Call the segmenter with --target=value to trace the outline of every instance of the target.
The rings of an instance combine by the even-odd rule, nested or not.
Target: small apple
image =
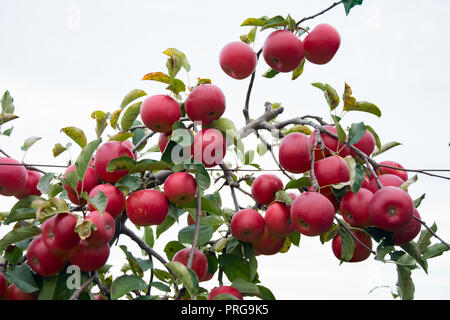
[[[107,262],[110,253],[110,249],[109,242],[100,247],[94,247],[89,245],[88,241],[84,240],[81,240],[77,247],[72,251],[70,255],[69,260],[72,265],[76,265],[83,271],[89,272],[97,270],[101,268]]]
[[[328,63],[333,58],[340,46],[341,39],[339,34],[337,30],[332,26],[328,24],[318,24],[305,38],[304,41],[304,46],[305,56],[308,61],[312,63],[322,65]]]
[[[347,163],[344,158],[337,156],[330,156],[314,162],[314,170],[315,176],[319,185],[321,189],[321,193],[332,193],[331,186],[334,185],[350,181],[350,171]]]
[[[208,262],[206,257],[204,253],[197,249],[195,249],[191,268],[197,275],[198,279],[202,279],[206,276],[208,269]],[[179,262],[187,266],[188,261],[191,248],[185,248],[175,253],[171,261]]]
[[[26,293],[21,290],[14,284],[10,284],[8,288],[7,289],[7,300],[37,300],[38,298],[38,292]]]
[[[58,254],[53,251],[48,247],[40,236],[33,239],[28,247],[26,256],[28,265],[38,274],[44,276],[48,276],[53,275],[59,273],[63,269],[66,264],[66,260],[64,256]]]
[[[115,229],[115,225],[114,218],[105,210],[102,215],[97,211],[92,211],[86,216],[85,220],[92,222],[95,225],[96,229],[91,231],[90,236],[85,239],[89,244],[89,246],[96,247],[101,247],[112,239],[114,235]]]
[[[384,174],[378,176],[380,182],[383,186],[384,187],[390,186],[399,187],[404,183],[404,181],[396,175],[390,174]],[[369,181],[367,188],[368,189],[374,193],[378,191],[379,187],[375,178],[371,177],[373,178]]]
[[[369,211],[369,204],[374,194],[369,190],[361,187],[355,195],[352,191],[347,192],[342,199],[340,203],[340,211],[342,216],[352,227],[356,227],[365,228],[373,224],[370,218]]]
[[[116,158],[123,157],[128,157],[133,159],[133,155],[128,147],[124,145],[118,141],[109,141],[100,146],[95,155],[95,162],[94,160],[95,171],[100,178],[104,181],[108,183],[113,184],[120,180],[124,176],[128,174],[128,170],[124,170],[114,171],[110,172],[106,170],[108,165],[110,161]]]
[[[69,251],[73,249],[79,244],[80,238],[78,234],[74,230],[77,224],[77,218],[71,213],[65,212],[67,213],[59,213],[45,221],[42,225],[42,238],[45,244],[52,250],[56,252],[64,252]]]
[[[400,229],[394,230],[393,233],[394,244],[397,245],[402,245],[407,243],[414,239],[419,233],[421,229],[421,223],[415,219],[413,217],[410,222],[405,226]],[[413,216],[418,217],[416,218],[421,219],[420,215],[416,208],[414,208],[413,211]]]
[[[255,69],[257,62],[257,57],[255,51],[247,44],[243,42],[236,41],[227,44],[221,51],[219,57],[219,62],[221,67],[223,71],[231,77],[239,80],[244,79],[251,75]]]
[[[214,298],[218,295],[225,294],[229,294],[234,296],[240,300],[243,300],[243,297],[241,293],[235,288],[231,286],[220,286],[212,289],[208,296],[207,300],[214,300]]]
[[[380,166],[378,170],[378,171],[380,175],[389,174],[397,175],[399,177],[404,181],[408,180],[408,172],[406,171],[389,168]],[[392,161],[383,161],[378,164],[380,165],[385,165],[402,169],[404,169],[404,167],[400,164],[396,162]]]
[[[19,193],[14,196],[18,199],[22,199],[32,195],[40,196],[41,192],[37,189],[37,185],[39,181],[42,176],[43,175],[38,172],[33,170],[27,170],[27,178],[25,186],[22,189]]]
[[[280,236],[271,232],[266,226],[262,235],[256,239],[253,243],[254,249],[257,253],[264,255],[273,255],[279,252],[283,248],[286,238],[285,236]]]
[[[153,189],[134,191],[126,200],[126,213],[131,222],[139,226],[159,225],[164,221],[168,213],[168,202],[166,196],[160,191]]]
[[[243,209],[236,212],[231,219],[230,226],[231,232],[235,238],[241,241],[246,242],[252,242],[261,236],[264,231],[265,226],[265,222],[263,216],[254,209]]]
[[[320,133],[321,138],[325,147],[323,151],[319,145],[316,146],[314,156],[315,161],[320,160],[332,154],[330,150],[336,153],[340,156],[344,158],[346,156],[350,154],[350,149],[345,143],[341,142],[339,144],[338,139],[331,136],[324,132]],[[316,137],[316,130],[314,130],[309,137],[309,142],[311,150],[313,151]],[[323,128],[331,133],[337,135],[337,129],[333,126],[327,125],[323,127]]]
[[[126,146],[126,147],[130,149],[130,150],[132,153],[135,146],[130,140],[126,140],[121,143]],[[133,155],[133,159],[136,160],[137,160],[137,152],[134,152]]]
[[[154,95],[150,96],[143,101],[140,110],[140,115],[143,122],[146,127],[155,132],[170,132],[174,123],[179,120],[181,113],[181,108],[176,100],[167,95]]]
[[[276,192],[284,189],[283,183],[280,178],[273,174],[262,174],[255,179],[252,184],[251,188],[251,192],[255,200],[263,205],[267,205],[274,201]]]
[[[226,105],[225,97],[221,89],[214,85],[210,84],[201,84],[193,89],[185,101],[184,105],[186,114],[192,122],[200,122],[204,126],[208,125],[215,120],[221,117],[225,111]]]
[[[290,234],[296,230],[290,219],[290,207],[283,203],[279,202],[275,202],[270,205],[266,211],[265,216],[265,221],[267,229],[272,233],[277,235],[281,237],[286,236]]]
[[[170,131],[171,132],[167,132],[161,133],[159,135],[158,142],[158,146],[160,150],[161,153],[163,153],[170,139],[172,132]]]
[[[281,141],[279,149],[279,161],[281,166],[287,171],[293,173],[303,173],[311,169],[311,155],[308,136],[302,133],[294,132],[296,133],[291,133],[284,137]]]
[[[271,68],[279,72],[289,72],[295,70],[300,64],[304,58],[304,46],[302,41],[298,37],[288,30],[276,30],[267,37],[263,45],[263,51],[262,51],[264,59]]]
[[[192,175],[187,172],[175,172],[166,179],[164,183],[164,192],[168,200],[173,203],[179,205],[185,205],[195,199],[197,191],[197,183],[195,179]]]
[[[355,249],[354,253],[352,257],[348,262],[360,262],[366,260],[370,255],[372,251],[369,250],[360,243],[358,241],[354,241],[355,245]],[[361,230],[350,230],[355,236],[358,239],[363,243],[369,248],[372,249],[372,241],[369,235],[365,232]],[[341,235],[339,234],[333,238],[332,243],[332,250],[335,256],[341,261]]]
[[[105,210],[115,219],[121,215],[125,207],[125,197],[124,193],[114,186],[109,184],[100,184],[93,188],[89,193],[89,197],[92,198],[97,195],[100,190],[106,195],[107,199],[107,205]],[[93,205],[89,203],[89,210],[94,211],[95,209]]]
[[[85,200],[80,197],[81,193],[85,191],[88,193],[96,186],[100,183],[100,182],[95,169],[89,166],[88,166],[84,176],[83,181],[78,182],[76,191],[72,189],[69,185],[63,184],[63,186],[66,191],[69,198],[71,202],[77,205],[82,205],[86,204],[86,200]],[[70,165],[63,175],[65,179],[68,173],[75,171],[75,164]]]
[[[193,157],[195,161],[203,163],[206,168],[210,168],[215,166],[219,164],[223,161],[226,153],[226,143],[224,138],[222,134],[219,130],[212,128],[207,128],[199,131],[195,134],[192,146],[192,151]]]
[[[17,160],[10,158],[0,157],[0,194],[6,196],[13,196],[20,193],[25,186],[27,182],[27,171],[24,166],[20,164]]]
[[[366,130],[364,134],[358,142],[352,145],[368,156],[370,156],[375,148],[376,142],[374,137],[370,131]],[[350,150],[350,154],[354,157],[358,156],[354,150]]]
[[[4,273],[0,273],[0,300],[4,300],[6,298],[7,290],[8,285],[7,284],[5,276],[2,274]]]

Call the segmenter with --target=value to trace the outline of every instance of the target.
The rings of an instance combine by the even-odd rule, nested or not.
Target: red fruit
[[[164,150],[166,147],[169,141],[169,137],[170,137],[172,133],[171,131],[169,132],[161,133],[159,134],[158,145],[161,153],[165,151]]]
[[[180,106],[177,101],[170,97],[166,95],[154,95],[150,96],[144,100],[141,106],[140,113],[141,118],[145,126],[151,130],[157,132],[170,132],[174,123],[179,120],[181,114],[181,110]]]
[[[167,198],[172,203],[180,205],[184,205],[190,202],[195,199],[197,191],[197,184],[195,178],[187,172],[175,172],[166,179],[164,183],[164,191]]]
[[[126,200],[126,213],[131,222],[139,226],[159,225],[164,221],[168,213],[168,202],[165,195],[160,191],[153,189],[134,191]]]
[[[94,160],[95,171],[100,178],[104,181],[108,183],[113,184],[120,180],[124,176],[128,174],[128,170],[124,170],[108,172],[106,169],[110,161],[116,158],[127,156],[133,159],[133,155],[128,147],[124,145],[118,141],[110,141],[103,144],[97,151],[95,155],[95,162]]]
[[[331,228],[335,214],[335,211],[332,203],[322,194],[315,192],[304,192],[298,196],[291,206],[291,220],[294,226],[299,232],[308,236],[315,236],[323,233],[327,231]]]
[[[268,205],[275,200],[275,193],[280,190],[283,190],[284,186],[280,178],[275,175],[271,174],[264,174],[257,177],[253,182],[251,188],[251,192],[255,200],[260,203],[264,205]]]
[[[393,231],[393,237],[395,246],[396,245],[402,245],[407,243],[414,239],[419,233],[421,229],[421,223],[415,219],[413,217],[408,224],[400,229],[396,230]],[[413,216],[417,217],[417,218],[421,219],[420,215],[416,208],[414,208],[413,211]]]
[[[33,239],[29,246],[27,250],[27,262],[30,267],[38,274],[44,276],[48,276],[56,274],[60,272],[64,267],[67,261],[64,256],[58,254],[51,250],[44,242],[41,237],[36,237],[38,238]]]
[[[78,198],[84,190],[88,193],[96,186],[100,183],[95,169],[89,166],[88,166],[85,174],[83,180],[78,182],[76,191],[69,186],[65,184],[63,186],[66,191],[69,198],[71,202],[77,205],[82,205],[86,204],[86,200]],[[64,174],[65,179],[68,173],[75,171],[75,164],[71,165],[67,169]]]
[[[374,194],[369,190],[362,188],[361,187],[355,195],[351,190],[342,198],[340,205],[340,211],[342,216],[352,227],[356,227],[365,228],[373,224],[370,218],[369,211],[369,204]]]
[[[375,147],[376,143],[375,139],[371,132],[368,130],[366,130],[363,136],[358,142],[353,145],[355,147],[361,151],[368,156],[372,153]],[[350,154],[354,157],[356,157],[356,153],[354,150],[350,150]]]
[[[305,56],[308,61],[315,64],[320,64],[320,65],[328,63],[334,56],[340,46],[340,36],[338,32],[335,28],[330,25],[326,24],[319,24],[305,37],[304,42],[304,46]]]
[[[30,293],[26,293],[20,290],[15,284],[11,284],[7,289],[7,300],[37,300],[39,294],[34,292]]]
[[[198,279],[202,279],[206,276],[208,268],[208,264],[207,259],[204,253],[197,249],[195,249],[194,255],[191,268],[197,275]],[[186,248],[179,251],[173,256],[172,261],[179,262],[187,266],[189,255],[192,248]]]
[[[397,176],[401,178],[404,181],[408,180],[408,175],[407,171],[399,170],[394,169],[385,167],[379,167],[378,171],[380,175],[388,174],[392,174]],[[380,165],[385,165],[399,168],[404,169],[404,167],[400,164],[396,162],[392,161],[383,161],[378,164]]]
[[[413,201],[409,194],[405,191],[397,187],[388,186],[382,188],[375,193],[369,204],[369,210],[370,216],[375,226],[388,231],[393,231],[401,228],[407,225],[412,220],[414,206]]]
[[[125,197],[124,193],[114,186],[109,184],[100,184],[93,188],[89,193],[89,197],[92,198],[97,195],[100,190],[106,195],[107,199],[107,205],[105,210],[114,218],[116,218],[121,215],[125,207]],[[94,212],[95,208],[89,202],[89,210]]]
[[[228,294],[232,295],[236,297],[240,300],[243,300],[243,296],[242,295],[238,290],[231,286],[219,286],[221,287],[216,287],[212,289],[208,296],[207,300],[214,300],[214,298],[218,295],[224,294]]]
[[[362,188],[369,189],[369,185],[370,181],[368,177],[366,176],[368,175],[365,175],[362,182],[361,187]]]
[[[395,175],[391,174],[383,174],[378,177],[381,184],[385,187],[389,186],[400,187],[404,182],[402,179]],[[379,189],[376,179],[372,178],[369,183],[368,187],[366,188],[368,189],[374,193],[378,191]]]
[[[287,237],[277,235],[269,231],[270,230],[266,227],[262,235],[258,239],[253,242],[254,250],[260,254],[265,255],[273,255],[279,252],[283,248],[286,238]]]
[[[105,299],[102,295],[98,294],[96,295],[94,295],[94,300],[105,300]]]
[[[83,271],[89,272],[97,270],[103,266],[107,261],[109,257],[110,249],[109,242],[100,247],[96,247],[90,246],[86,240],[81,240],[77,247],[72,252],[69,258],[70,263],[79,267]]]
[[[77,218],[73,214],[69,213],[60,213],[45,221],[42,225],[42,239],[45,244],[52,250],[56,252],[64,252],[69,251],[73,249],[79,244],[80,238],[78,234],[74,230],[76,226],[77,222]]]
[[[204,282],[211,280],[213,278],[214,274],[214,273],[207,272],[207,273],[204,278],[203,278],[199,281]]]
[[[24,166],[20,165],[20,162],[10,158],[0,157],[0,194],[6,196],[13,196],[20,193],[25,186],[27,182],[27,171]]]
[[[358,241],[354,241],[355,245],[355,249],[354,253],[352,257],[348,262],[360,262],[367,259],[370,255],[372,251],[365,247],[360,243]],[[358,230],[352,230],[351,232],[363,243],[369,248],[372,249],[372,241],[370,237],[366,232]],[[340,234],[333,238],[332,243],[332,249],[335,256],[341,261],[341,236]]]
[[[300,64],[304,58],[304,49],[303,42],[298,37],[288,30],[278,30],[271,33],[266,39],[263,46],[263,51],[262,51],[264,59],[271,68],[279,72],[289,72],[295,70]]]
[[[221,67],[223,71],[231,77],[235,79],[244,79],[251,75],[255,69],[257,61],[257,57],[255,51],[247,44],[243,42],[236,41],[228,44],[221,50],[219,58],[219,62]]]
[[[3,274],[4,273],[0,273],[0,300],[1,300],[5,299],[7,292],[7,284],[6,279]]]
[[[338,156],[330,156],[314,163],[314,170],[315,176],[320,187],[322,193],[331,193],[331,186],[342,183],[350,181],[350,172],[346,161],[342,158]]]
[[[135,146],[130,140],[126,140],[122,142],[123,145],[130,149],[130,150],[132,153]],[[133,159],[136,160],[137,158],[137,152],[134,152],[133,155]]]
[[[205,126],[222,116],[225,111],[226,106],[226,102],[224,94],[217,86],[210,84],[202,84],[193,89],[186,100],[184,105],[186,114],[192,122],[201,122],[201,125]]]
[[[37,185],[39,181],[42,176],[43,175],[38,172],[33,170],[27,170],[27,178],[25,186],[22,189],[19,193],[14,196],[18,199],[22,199],[32,195],[40,196],[41,192],[37,189]]]
[[[302,173],[310,170],[311,166],[311,154],[309,144],[309,137],[302,133],[291,133],[284,137],[281,141],[279,149],[279,160],[280,164],[286,171],[294,173]]]
[[[97,211],[92,211],[87,215],[85,219],[91,222],[96,226],[96,230],[91,230],[91,233],[89,237],[85,239],[89,244],[91,246],[96,247],[100,247],[109,242],[113,237],[115,230],[115,224],[114,219],[106,210],[102,215]]]
[[[290,207],[283,203],[279,202],[273,202],[268,208],[265,214],[265,218],[266,228],[272,233],[277,235],[281,237],[286,236],[290,234],[296,230],[290,219]]]
[[[230,228],[232,233],[235,238],[241,241],[246,242],[253,242],[261,236],[264,231],[265,226],[265,222],[263,216],[254,209],[242,209],[235,213],[232,218],[230,224]]]
[[[223,136],[219,130],[211,128],[207,128],[199,131],[195,134],[192,146],[192,153],[195,161],[203,163],[206,168],[210,168],[220,164],[225,156],[226,152],[226,145],[225,140]]]
[[[315,149],[314,148],[315,141],[316,135],[316,131],[314,130],[309,137],[309,142],[311,150],[315,150],[315,159],[316,161],[324,158],[332,154],[328,149],[332,150],[334,152],[338,153],[339,156],[344,157],[350,154],[350,150],[348,146],[344,143],[339,143],[337,139],[331,136],[326,133],[319,133],[325,147],[323,151],[318,144]],[[323,128],[332,133],[337,135],[337,129],[333,126],[327,125],[323,127]]]

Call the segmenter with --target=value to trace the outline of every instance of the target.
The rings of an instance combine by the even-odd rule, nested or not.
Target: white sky
[[[229,78],[219,67],[218,56],[222,47],[250,30],[239,25],[247,18],[290,14],[297,20],[326,8],[332,1],[327,0],[305,1],[196,1],[37,1],[2,0],[0,4],[0,92],[10,91],[15,100],[16,112],[21,118],[12,122],[14,129],[11,139],[0,138],[0,146],[14,157],[21,159],[23,154],[19,147],[28,136],[43,137],[27,154],[27,162],[61,164],[68,160],[68,153],[54,159],[50,151],[57,141],[64,144],[70,141],[59,130],[66,126],[75,126],[85,130],[90,141],[95,138],[95,121],[89,117],[94,110],[115,111],[124,95],[134,88],[144,89],[148,94],[164,94],[164,85],[139,80],[148,72],[165,71],[164,49],[174,47],[186,53],[191,66],[190,78],[193,83],[197,77],[208,77],[225,92],[228,107],[224,116],[232,119],[239,128],[244,122],[242,111],[248,80],[239,81]],[[362,121],[376,129],[383,143],[394,140],[404,144],[380,156],[379,160],[394,160],[409,168],[450,168],[447,89],[450,85],[448,53],[450,47],[449,30],[450,3],[446,1],[366,0],[364,6],[354,8],[347,18],[341,6],[303,26],[312,26],[324,22],[332,24],[339,30],[342,40],[341,47],[332,62],[324,66],[306,65],[304,73],[297,81],[290,81],[290,75],[280,75],[273,79],[260,78],[268,67],[262,59],[258,65],[250,112],[253,118],[262,113],[266,101],[281,102],[286,110],[280,120],[309,113],[327,117],[328,107],[320,91],[309,84],[313,82],[330,83],[341,95],[345,81],[350,85],[356,98],[376,103],[383,112],[382,118],[359,113],[346,116],[344,125]],[[375,286],[395,286],[396,276],[395,267],[370,260],[362,263],[339,265],[328,244],[322,246],[317,238],[302,237],[300,248],[293,248],[286,254],[258,258],[260,279],[280,299],[390,299],[390,289],[384,288],[368,293]],[[428,194],[419,211],[423,219],[431,225],[436,220],[442,238],[450,241],[449,181],[419,175],[419,182],[409,189],[413,198]],[[450,257],[448,253],[429,262],[429,276],[420,270],[413,271],[417,299],[450,299]],[[108,262],[118,270],[125,260],[121,251],[115,248]],[[156,248],[177,237],[169,232],[158,239]],[[0,201],[2,211],[8,210],[14,203],[13,199],[2,197]],[[269,31],[257,34],[256,51],[260,48]],[[122,237],[119,244],[129,244],[129,249],[138,254],[137,247]],[[274,168],[267,156],[259,161],[267,168]],[[80,150],[75,144],[71,156],[76,157]],[[217,284],[211,280],[205,287],[211,288]],[[248,138],[247,147],[255,140]],[[251,203],[243,197],[242,204]]]

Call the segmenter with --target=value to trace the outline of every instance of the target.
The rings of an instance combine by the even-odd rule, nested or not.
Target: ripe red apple
[[[407,225],[412,220],[414,206],[413,201],[409,194],[405,191],[397,187],[389,186],[382,188],[375,193],[369,204],[369,210],[370,216],[375,226],[388,231],[393,231]]]
[[[197,191],[197,184],[195,179],[192,175],[187,172],[175,172],[166,179],[164,183],[164,192],[168,200],[173,203],[181,206],[186,204],[190,202],[195,199]]]
[[[314,130],[309,137],[310,148],[315,150],[314,156],[316,161],[324,158],[332,154],[328,149],[332,150],[332,151],[337,153],[339,156],[344,157],[350,154],[350,148],[343,142],[339,143],[337,139],[323,132],[319,134],[321,138],[325,147],[323,151],[319,145],[314,149],[314,147],[316,136],[316,130]],[[332,133],[337,135],[337,131],[335,127],[330,125],[323,126],[323,128]]]
[[[379,167],[378,171],[380,175],[389,174],[397,175],[399,177],[404,181],[408,180],[408,173],[407,171],[399,170],[394,169],[385,167]],[[392,161],[383,161],[378,164],[383,165],[400,168],[403,169],[405,168],[400,164],[396,162]]]
[[[329,62],[334,56],[340,46],[340,36],[338,32],[335,28],[328,24],[319,24],[305,37],[304,42],[304,46],[305,56],[308,61],[312,63],[321,65]]]
[[[337,156],[330,156],[314,162],[314,170],[315,176],[319,185],[321,189],[321,193],[331,193],[331,186],[341,183],[348,182],[350,179],[350,171],[347,163],[344,158]]]
[[[248,44],[239,41],[235,41],[227,44],[221,51],[219,57],[219,62],[221,67],[226,74],[235,79],[244,79],[251,75],[255,69],[257,62],[257,57],[255,52]]]
[[[414,239],[419,233],[421,229],[421,223],[415,219],[413,217],[410,222],[405,226],[399,229],[393,231],[393,237],[395,246],[396,245],[402,245],[407,243]],[[413,211],[413,216],[417,217],[417,218],[421,219],[420,215],[416,208],[414,208]]]
[[[179,120],[181,113],[181,108],[177,101],[169,96],[165,95],[154,95],[150,96],[143,101],[140,110],[140,115],[143,122],[146,127],[153,131],[158,132],[170,132],[174,123]]]
[[[218,295],[225,294],[229,294],[234,296],[240,300],[243,300],[243,297],[241,293],[235,288],[231,286],[220,286],[212,289],[208,296],[207,300],[214,300],[214,298]]]
[[[101,294],[97,294],[93,296],[94,300],[106,300]]]
[[[27,178],[25,186],[22,189],[19,193],[14,196],[18,199],[22,199],[32,195],[40,196],[41,192],[37,189],[37,185],[39,181],[42,176],[43,175],[38,172],[33,170],[27,170]]]
[[[107,199],[107,205],[105,210],[114,218],[119,217],[122,213],[125,207],[125,197],[124,193],[114,186],[109,184],[100,184],[93,188],[89,193],[89,197],[92,198],[97,195],[100,190],[106,195]],[[89,210],[94,211],[95,209],[92,204],[89,203]]]
[[[126,147],[130,149],[131,153],[132,152],[134,151],[132,151],[135,146],[130,140],[126,140],[121,143],[126,146]],[[134,152],[133,154],[133,159],[136,160],[137,160],[137,152]]]
[[[285,236],[280,236],[271,232],[266,226],[262,235],[256,239],[253,243],[254,250],[259,254],[266,255],[273,255],[279,252],[283,248],[286,238]]]
[[[126,200],[126,213],[131,222],[139,226],[159,225],[164,221],[168,213],[168,202],[166,196],[160,191],[153,189],[134,191]]]
[[[6,196],[13,196],[20,193],[25,186],[27,182],[27,170],[18,161],[11,158],[0,157],[0,194]]]
[[[8,288],[7,289],[7,300],[37,300],[38,296],[38,292],[26,293],[22,291],[14,284],[10,284]]]
[[[264,205],[268,205],[275,200],[275,193],[280,190],[283,190],[284,186],[280,178],[273,174],[262,174],[255,179],[251,187],[251,192],[255,200],[260,203]]]
[[[235,238],[241,241],[246,242],[252,242],[261,236],[264,231],[265,226],[265,222],[263,216],[254,209],[242,209],[235,213],[232,218],[230,224],[231,232]]]
[[[225,111],[226,105],[225,97],[221,89],[214,85],[210,84],[201,84],[192,90],[186,100],[184,105],[186,114],[192,122],[200,122],[204,127],[222,116]]]
[[[42,238],[44,243],[52,250],[56,252],[64,252],[69,251],[73,249],[79,244],[80,238],[78,234],[74,230],[76,226],[77,222],[77,218],[73,214],[69,213],[59,213],[45,221],[42,225]]]
[[[70,201],[77,205],[82,205],[86,204],[86,200],[79,197],[84,190],[88,193],[96,186],[100,183],[95,169],[89,166],[88,166],[85,174],[83,180],[78,182],[76,191],[68,185],[64,184],[63,186],[66,191]],[[65,179],[68,173],[75,171],[75,164],[70,165],[63,175]]]
[[[327,231],[331,228],[335,214],[335,211],[332,203],[322,194],[315,192],[304,192],[297,197],[292,204],[291,209],[291,220],[294,226],[299,232],[308,236],[315,236],[323,233]]]
[[[369,185],[370,181],[368,177],[366,176],[368,175],[364,175],[363,182],[362,180],[361,188],[369,189]]]
[[[133,155],[128,147],[124,145],[118,141],[110,141],[103,144],[97,151],[95,155],[95,162],[94,160],[95,171],[100,178],[105,182],[113,184],[120,180],[124,176],[128,174],[128,170],[123,170],[108,172],[106,169],[110,161],[116,158],[122,157],[126,156],[127,157],[133,158]]]
[[[199,131],[195,134],[192,146],[192,151],[193,157],[195,161],[203,163],[206,168],[210,168],[220,164],[225,156],[226,152],[226,145],[225,140],[222,134],[219,130],[212,128],[207,128]]]
[[[404,183],[404,181],[396,175],[390,174],[384,174],[378,176],[380,182],[383,186],[384,187],[390,186],[399,187]],[[369,183],[368,187],[366,188],[368,189],[374,193],[379,190],[379,188],[375,178],[372,178]]]
[[[85,220],[92,222],[96,226],[96,230],[91,230],[90,236],[85,239],[89,244],[89,246],[96,247],[101,247],[112,239],[114,235],[115,229],[115,224],[114,219],[106,210],[102,215],[97,211],[92,211],[86,216]]]
[[[27,262],[30,267],[38,274],[44,276],[48,276],[56,274],[63,269],[66,263],[66,257],[56,253],[49,248],[40,236],[33,239],[30,244],[27,250]]]
[[[375,139],[371,132],[368,130],[366,130],[363,136],[358,142],[353,145],[355,147],[361,151],[368,156],[372,153],[375,147],[376,143]],[[358,156],[354,150],[350,150],[350,154],[354,157]]]
[[[4,277],[3,273],[0,273],[0,300],[4,300],[6,298],[7,290],[7,284],[5,276]]]
[[[355,245],[355,249],[354,253],[352,257],[348,262],[360,262],[367,259],[371,255],[371,251],[369,250],[357,241],[354,241]],[[372,249],[372,241],[370,237],[366,232],[359,230],[350,230],[355,236],[358,239],[363,243],[369,248]],[[341,235],[339,234],[333,238],[332,243],[332,250],[335,256],[341,261]]]
[[[159,135],[158,142],[158,146],[160,150],[161,153],[165,151],[164,150],[166,147],[169,141],[170,137],[172,133],[171,130],[170,132],[160,133]]]
[[[343,197],[340,203],[340,211],[342,216],[352,227],[356,227],[365,228],[369,226],[373,225],[369,213],[369,204],[374,194],[369,190],[361,187],[355,195],[351,190]]]
[[[208,269],[208,263],[207,258],[204,253],[197,249],[195,249],[191,269],[198,275],[198,279],[202,279],[206,276]],[[187,266],[189,255],[192,248],[186,248],[179,251],[173,256],[172,261],[179,262]]]
[[[290,207],[283,203],[279,202],[275,202],[270,205],[266,211],[265,215],[265,219],[266,227],[270,232],[277,235],[281,237],[286,236],[290,234],[296,230],[290,219]]]
[[[107,261],[109,257],[110,249],[109,242],[100,247],[96,247],[90,246],[86,240],[81,240],[77,246],[71,253],[69,260],[71,264],[79,267],[83,271],[89,272],[97,270],[103,266]]]
[[[309,138],[305,134],[296,132],[297,133],[291,133],[284,137],[281,141],[279,149],[279,161],[281,166],[287,171],[293,173],[302,173],[310,170],[311,166],[311,155],[309,143]]]
[[[263,51],[262,51],[264,59],[271,68],[279,72],[289,72],[295,70],[300,64],[304,58],[304,46],[302,41],[298,37],[288,30],[278,30],[271,33],[266,39],[263,46]]]

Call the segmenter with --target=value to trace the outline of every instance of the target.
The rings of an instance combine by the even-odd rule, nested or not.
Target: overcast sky
[[[85,130],[89,141],[95,138],[95,121],[89,117],[94,110],[115,111],[126,93],[135,88],[143,89],[149,94],[164,94],[164,85],[139,80],[148,72],[165,71],[166,58],[161,52],[173,46],[186,54],[192,68],[189,77],[192,83],[198,77],[209,78],[224,91],[227,101],[225,116],[233,120],[239,128],[245,123],[241,112],[249,79],[240,81],[229,78],[219,67],[218,56],[223,46],[250,30],[239,25],[247,18],[290,14],[296,20],[320,11],[331,4],[331,0],[299,1],[136,1],[35,1],[1,0],[0,8],[0,93],[9,90],[15,100],[16,112],[21,118],[10,123],[15,126],[11,138],[0,137],[0,146],[19,160],[24,155],[19,146],[30,136],[43,137],[27,153],[26,162],[64,164],[69,158],[67,153],[55,159],[51,153],[54,144],[70,142],[60,129],[67,126],[75,126]],[[280,120],[306,114],[316,114],[327,118],[328,107],[320,91],[309,84],[313,82],[330,83],[341,95],[346,81],[350,85],[356,98],[376,103],[384,115],[380,118],[362,113],[349,114],[344,120],[344,125],[364,121],[377,131],[383,143],[394,140],[403,144],[380,156],[378,160],[394,160],[409,168],[450,168],[449,145],[450,140],[448,94],[450,64],[448,54],[450,47],[450,1],[365,0],[363,6],[354,8],[347,18],[341,6],[303,26],[313,27],[322,22],[330,23],[338,29],[342,39],[341,47],[332,61],[323,67],[306,63],[304,74],[294,82],[288,74],[281,74],[272,80],[260,77],[269,68],[262,59],[259,63],[250,109],[251,118],[263,113],[264,101],[281,102],[286,109]],[[340,264],[331,251],[330,243],[322,246],[317,238],[302,237],[300,248],[294,247],[287,254],[258,258],[260,279],[280,299],[391,299],[390,288],[383,287],[368,294],[375,286],[389,286],[395,289],[396,275],[395,266],[369,260],[358,264]],[[450,214],[449,181],[419,175],[419,181],[409,189],[414,199],[426,192],[426,197],[419,210],[422,217],[430,226],[436,220],[439,235],[450,241]],[[450,299],[450,253],[441,257],[429,262],[429,276],[420,269],[413,271],[417,299]],[[118,271],[125,260],[121,251],[115,248],[108,262]],[[1,211],[7,211],[14,203],[13,199],[1,197]],[[157,241],[156,249],[177,235],[169,232]],[[258,33],[255,49],[259,49],[270,30]],[[122,237],[119,244],[127,244],[130,250],[138,254],[137,247]],[[265,157],[259,162],[268,168],[273,168],[270,158]],[[74,159],[81,150],[75,145],[71,149]],[[210,281],[205,285],[211,289],[217,283]],[[250,204],[249,199],[242,198],[242,204]],[[255,140],[248,138],[247,147]]]

